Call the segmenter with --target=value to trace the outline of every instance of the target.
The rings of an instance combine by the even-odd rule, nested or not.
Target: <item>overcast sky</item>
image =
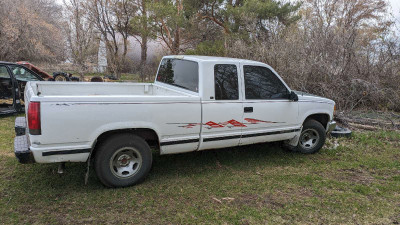
[[[399,26],[400,24],[400,0],[389,0],[390,3],[392,8],[392,12],[395,17],[397,21],[396,21]]]

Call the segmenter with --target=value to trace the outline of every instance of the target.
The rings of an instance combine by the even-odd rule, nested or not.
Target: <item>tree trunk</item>
[[[126,36],[127,37],[123,37],[123,49],[124,47],[122,57],[122,62],[125,62],[126,57],[128,50],[128,37]]]
[[[143,17],[142,23],[141,42],[141,63],[142,67],[146,64],[147,58],[147,51],[148,33],[148,28],[147,13],[146,0],[142,0],[141,3],[142,10],[141,10]]]
[[[143,67],[146,63],[147,59],[147,45],[148,39],[147,35],[142,35],[141,38],[141,64]]]
[[[172,54],[175,55],[179,54],[180,50],[180,28],[177,26],[175,31],[174,38],[172,45]]]

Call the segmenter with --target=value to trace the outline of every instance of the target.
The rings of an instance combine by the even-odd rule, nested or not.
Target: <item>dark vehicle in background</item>
[[[73,75],[73,74],[65,72],[55,72],[51,75],[32,64],[28,62],[24,61],[13,63],[0,61],[0,115],[6,115],[24,111],[24,92],[25,86],[28,81],[59,81],[64,82],[71,81],[80,82],[78,81],[91,82],[107,82],[117,80],[117,78],[111,75],[107,75],[103,78],[99,76],[95,76],[90,78],[80,80],[80,78]]]
[[[23,66],[29,69],[34,72],[38,75],[40,75],[43,79],[47,80],[51,80],[54,79],[53,76],[52,76],[46,72],[42,70],[38,67],[28,62],[24,61],[20,61],[15,63]]]
[[[18,112],[22,112],[24,109],[24,92],[25,86],[28,81],[42,81],[46,79],[27,67],[23,64],[21,65],[16,63],[4,62],[0,62],[0,116],[14,113]],[[47,79],[51,78],[51,76],[47,74],[48,75]]]
[[[49,81],[79,81],[79,78],[74,76],[70,73],[64,72],[54,72],[52,76],[38,67],[28,62],[24,61],[20,61],[15,63],[23,66],[31,70],[42,77],[44,80]]]

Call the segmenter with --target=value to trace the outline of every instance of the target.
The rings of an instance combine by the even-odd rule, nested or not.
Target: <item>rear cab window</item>
[[[158,72],[156,81],[160,82],[175,86],[198,93],[199,81],[199,74],[198,63],[196,62],[186,60],[169,58],[164,58],[161,62]]]

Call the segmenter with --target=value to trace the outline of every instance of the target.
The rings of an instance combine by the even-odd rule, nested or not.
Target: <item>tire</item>
[[[63,82],[68,81],[70,80],[68,76],[67,76],[63,73],[58,73],[60,74],[53,75],[54,82],[55,81],[59,81]]]
[[[77,77],[72,76],[71,78],[70,76],[70,81],[78,82],[81,80]]]
[[[104,81],[103,78],[102,78],[98,76],[95,76],[91,78],[90,81],[91,82],[103,82]]]
[[[128,187],[140,183],[150,171],[152,164],[152,155],[151,150],[147,143],[141,138],[132,134],[126,133],[124,134],[117,134],[112,136],[100,145],[95,156],[95,171],[100,181],[107,187]]]
[[[304,154],[312,154],[317,152],[322,148],[325,143],[326,137],[326,131],[322,124],[315,120],[311,119],[304,122],[302,130],[300,136],[298,145],[295,147],[291,148],[292,151],[296,151],[300,152]]]
[[[336,126],[336,128],[330,133],[332,137],[338,138],[343,137],[350,138],[352,135],[352,131],[350,129],[341,127],[340,126]]]

